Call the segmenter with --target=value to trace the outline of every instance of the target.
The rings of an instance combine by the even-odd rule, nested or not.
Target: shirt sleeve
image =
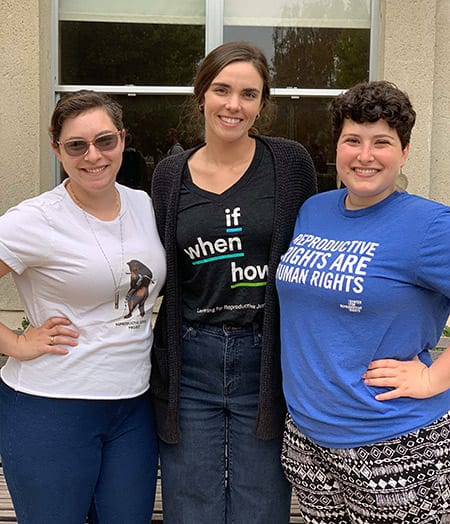
[[[418,278],[419,284],[438,292],[445,296],[450,300],[450,208],[446,207],[439,211],[431,222],[429,227],[422,241],[418,263]]]
[[[47,257],[51,244],[51,229],[48,222],[45,217],[44,213],[40,210],[37,204],[32,204],[24,202],[7,211],[4,215],[0,217],[0,259],[12,269],[16,273],[21,274],[26,268],[41,265]]]

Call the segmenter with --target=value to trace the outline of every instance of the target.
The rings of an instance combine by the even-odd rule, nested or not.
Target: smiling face
[[[55,153],[69,177],[76,193],[81,198],[81,194],[86,193],[99,192],[110,189],[114,186],[117,173],[121,165],[125,131],[121,130],[116,148],[109,151],[100,151],[91,143],[85,155],[75,156],[69,156],[62,145],[52,146]],[[96,108],[83,112],[75,117],[65,119],[58,142],[62,144],[69,140],[80,139],[90,142],[107,133],[114,133],[118,131],[108,113],[103,108]]]
[[[224,67],[211,83],[204,95],[205,132],[207,141],[220,140],[230,142],[246,138],[250,129],[253,125],[262,107],[263,80],[255,67],[252,63],[243,61],[236,61]]]
[[[375,122],[358,123],[346,118],[337,145],[336,169],[340,178],[348,189],[347,208],[354,209],[369,207],[381,201],[394,192],[396,179],[407,158],[409,150],[409,144],[403,150],[397,131],[389,126],[386,121],[381,119]]]

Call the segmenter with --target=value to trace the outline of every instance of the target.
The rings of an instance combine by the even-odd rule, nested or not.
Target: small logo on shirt
[[[141,317],[145,316],[145,303],[149,295],[149,285],[154,283],[152,270],[141,262],[133,259],[127,262],[130,270],[130,287],[126,296],[126,302],[129,310],[128,314],[123,317],[127,319],[131,317],[134,309],[138,307]]]
[[[347,309],[349,312],[354,313],[360,313],[362,309],[362,301],[360,300],[355,300],[349,299],[346,304],[340,304],[340,308],[343,309]]]

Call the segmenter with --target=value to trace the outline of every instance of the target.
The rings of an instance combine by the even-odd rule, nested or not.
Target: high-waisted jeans
[[[165,524],[283,524],[289,523],[290,503],[290,488],[281,468],[280,458],[282,439],[263,441],[253,436],[258,402],[261,343],[260,329],[256,325],[243,328],[228,328],[224,326],[187,325],[182,329],[184,338],[182,364],[180,421],[181,429],[181,442],[177,444],[160,443],[164,520]]]
[[[149,524],[153,508],[157,469],[157,440],[149,397],[147,393],[135,398],[120,400],[80,400],[47,398],[16,392],[0,380],[0,450],[6,479],[20,524],[84,524],[89,512],[89,522],[95,524]]]

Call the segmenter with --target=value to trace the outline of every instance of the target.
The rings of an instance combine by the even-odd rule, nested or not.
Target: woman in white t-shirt
[[[9,359],[1,371],[0,392],[0,447],[5,475],[19,521],[23,524],[83,524],[88,516],[92,524],[149,524],[152,515],[157,466],[157,444],[148,392],[150,372],[150,350],[153,338],[151,322],[153,304],[165,280],[165,254],[156,231],[152,202],[147,194],[115,183],[121,163],[125,140],[121,106],[106,95],[84,90],[63,96],[56,106],[50,128],[52,148],[69,178],[52,190],[19,204],[0,217],[0,276],[12,274],[30,324],[29,329],[19,336],[0,323],[0,346]]]

